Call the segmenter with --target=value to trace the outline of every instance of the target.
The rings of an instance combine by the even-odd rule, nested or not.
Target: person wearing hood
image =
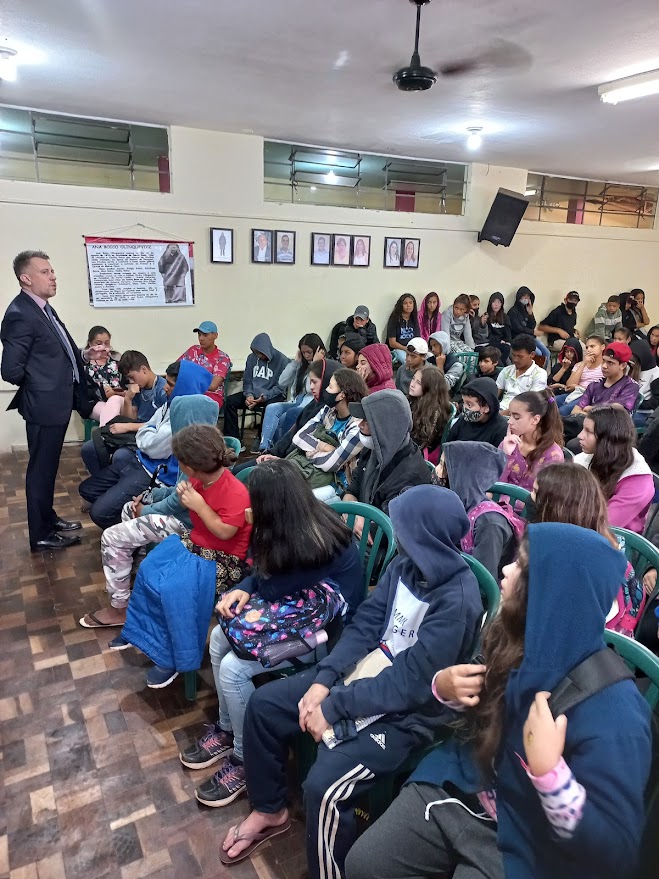
[[[530,335],[536,337],[536,353],[544,358],[547,365],[550,360],[550,353],[547,347],[537,338],[536,321],[533,311],[535,295],[528,287],[522,286],[517,291],[514,304],[508,313],[512,338],[522,335]]]
[[[341,365],[346,368],[353,369],[357,369],[358,355],[365,346],[364,340],[359,335],[348,333],[343,339],[341,346],[340,344],[339,358]]]
[[[80,496],[91,505],[90,516],[93,522],[103,529],[119,523],[124,505],[151,486],[160,485],[171,486],[175,483],[178,470],[178,463],[172,453],[172,427],[170,417],[170,405],[174,398],[206,393],[212,381],[212,375],[200,365],[187,361],[178,361],[168,366],[166,372],[168,400],[136,434],[137,448],[123,447],[115,451],[110,465],[84,480],[79,487]]]
[[[556,364],[552,368],[549,373],[547,386],[557,394],[557,405],[561,405],[563,401],[559,399],[558,394],[563,393],[568,391],[568,383],[574,371],[578,364],[582,363],[583,357],[583,350],[581,345],[577,339],[568,339],[558,355]]]
[[[134,552],[139,548],[158,543],[171,534],[193,529],[188,511],[181,503],[175,486],[164,486],[139,495],[124,505],[120,523],[105,529],[101,536],[101,557],[106,583],[106,590],[110,598],[110,606],[89,612],[78,621],[84,628],[123,626],[126,619],[126,609],[130,596],[131,576]],[[172,399],[170,419],[173,438],[184,428],[192,424],[216,425],[219,413],[218,403],[207,396],[193,394]],[[185,477],[179,466],[177,485]]]
[[[430,689],[434,670],[468,660],[483,612],[477,582],[457,548],[468,530],[468,519],[458,497],[445,489],[426,485],[413,488],[391,501],[390,511],[398,552],[374,590],[361,605],[331,652],[315,668],[259,688],[247,704],[244,732],[246,780],[253,811],[243,822],[230,829],[220,852],[223,864],[232,864],[247,857],[261,841],[289,829],[286,768],[289,742],[302,727],[317,741],[334,733],[340,741],[335,747],[320,746],[314,765],[304,783],[308,870],[312,879],[345,876],[344,860],[356,836],[355,803],[380,775],[397,770],[422,743],[431,741],[437,730],[452,720],[452,710],[431,698]],[[361,674],[359,665],[351,681],[347,677],[364,659],[380,671]],[[365,717],[372,722],[358,730],[354,722]]]
[[[526,523],[509,507],[488,499],[487,493],[500,478],[507,462],[506,454],[486,443],[464,442],[457,441],[446,445],[436,471],[439,482],[456,493],[462,502],[470,522],[470,530],[461,542],[462,550],[480,561],[499,583],[501,576],[501,568],[512,561]]]
[[[386,390],[365,397],[360,403],[350,403],[349,408],[350,414],[359,421],[360,441],[364,449],[360,455],[343,499],[345,501],[356,501],[369,504],[387,513],[391,500],[412,486],[431,483],[431,473],[418,446],[413,442],[410,435],[413,423],[409,402],[399,390]],[[361,538],[364,521],[362,517],[356,517],[354,529],[357,539]]]
[[[285,398],[279,386],[280,377],[289,360],[283,353],[274,348],[267,333],[258,333],[250,344],[251,352],[247,358],[244,373],[242,391],[226,397],[224,412],[224,434],[235,438],[239,437],[238,410],[247,407],[250,411],[263,410],[269,403],[284,402]],[[258,433],[253,442],[252,452],[258,451],[261,437]]]
[[[601,304],[594,316],[588,330],[589,335],[598,335],[607,340],[612,340],[615,331],[623,325],[622,318],[622,313],[620,307],[620,297],[616,295],[611,295],[606,302]]]
[[[360,336],[364,341],[365,345],[370,345],[379,343],[376,326],[370,318],[370,312],[367,306],[363,305],[358,305],[353,314],[346,319],[343,335],[355,334]]]
[[[508,420],[500,415],[500,406],[496,382],[490,378],[485,377],[471,380],[462,390],[462,412],[449,431],[446,443],[458,441],[469,441],[489,444],[497,448],[505,437],[508,429]]]
[[[395,389],[391,353],[388,347],[380,342],[376,344],[367,345],[359,352],[357,364],[357,371],[364,379],[371,393],[386,389]]]
[[[463,375],[464,371],[464,367],[457,355],[451,352],[451,345],[450,338],[448,333],[440,330],[430,335],[429,342],[429,349],[431,352],[431,356],[427,358],[427,362],[435,366],[442,371],[450,391],[459,382]]]
[[[442,313],[441,329],[449,335],[451,343],[451,350],[455,353],[473,351],[474,347],[470,314],[471,305],[469,297],[465,294],[458,295],[452,305]]]
[[[644,823],[643,794],[650,771],[651,753],[650,712],[632,679],[613,682],[554,719],[547,698],[575,667],[594,654],[607,649],[603,637],[605,620],[624,578],[627,564],[625,557],[605,536],[573,525],[546,523],[529,525],[516,563],[504,568],[501,611],[484,633],[482,652],[485,663],[440,669],[433,679],[433,694],[439,701],[466,711],[470,742],[455,738],[432,751],[419,765],[387,812],[359,839],[347,858],[347,879],[393,879],[403,876],[428,877],[455,872],[496,879],[618,879],[634,874]],[[560,554],[561,576],[556,576],[556,555]]]
[[[480,297],[474,294],[469,296],[470,304],[469,318],[470,318],[475,349],[488,344],[489,336],[487,325],[487,313],[480,315]]]

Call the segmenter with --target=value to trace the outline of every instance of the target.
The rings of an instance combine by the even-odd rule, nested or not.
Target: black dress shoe
[[[62,550],[74,545],[80,543],[80,535],[71,536],[54,533],[46,538],[30,545],[31,551],[36,552]]]
[[[82,528],[81,522],[77,521],[67,521],[57,517],[53,530],[56,532],[68,532],[78,530]]]

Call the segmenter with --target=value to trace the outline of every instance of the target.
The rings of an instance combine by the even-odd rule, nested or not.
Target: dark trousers
[[[224,413],[224,428],[223,432],[225,436],[239,438],[238,411],[246,407],[244,392],[240,391],[225,398]],[[285,398],[281,395],[276,395],[262,406],[256,407],[255,411],[262,412],[267,405],[276,402],[284,402]]]
[[[123,506],[135,496],[141,494],[149,487],[150,477],[141,464],[133,448],[120,448],[114,454],[111,464],[101,470],[97,475],[91,476],[82,482],[79,487],[79,492],[83,499],[91,504],[90,517],[100,528],[105,529],[120,522]]]
[[[345,857],[356,838],[355,800],[373,784],[377,776],[394,771],[405,762],[411,751],[421,743],[419,737],[412,732],[385,721],[378,721],[363,729],[354,740],[345,742],[330,750],[322,742],[319,746],[317,758],[303,786],[306,821],[308,870],[312,879],[333,879],[344,874]],[[287,760],[290,741],[300,731],[298,723],[298,703],[315,679],[316,673],[315,669],[264,685],[255,691],[248,702],[244,728],[244,755],[248,794],[254,809],[267,813],[275,813],[285,807],[287,802]]]
[[[81,448],[81,457],[85,466],[92,477],[98,475],[103,468],[98,456],[93,440],[89,440],[84,442]]]
[[[29,457],[26,473],[26,495],[29,537],[31,545],[46,538],[53,532],[57,516],[53,508],[54,490],[61,452],[68,424],[58,425],[42,425],[26,422],[26,428]]]

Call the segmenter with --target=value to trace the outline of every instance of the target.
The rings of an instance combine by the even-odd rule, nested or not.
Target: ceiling
[[[659,67],[659,2],[653,0],[434,0],[422,10],[421,62],[434,67],[480,53],[503,39],[529,53],[529,63],[513,71],[482,70],[465,76],[442,79],[427,93],[400,93],[390,81],[394,71],[409,62],[413,44],[415,8],[406,0],[277,0],[66,0],[4,0],[0,13],[0,41],[18,49],[23,60],[16,83],[0,83],[0,103],[106,118],[259,134],[272,139],[455,161],[478,161],[564,175],[659,184],[659,96],[610,107],[598,101],[597,84]],[[483,125],[484,145],[476,154],[465,150],[466,128]]]

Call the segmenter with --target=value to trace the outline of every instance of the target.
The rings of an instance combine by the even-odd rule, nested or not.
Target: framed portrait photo
[[[351,265],[355,267],[368,267],[370,264],[370,255],[371,237],[368,235],[354,235],[353,238]]]
[[[351,253],[351,236],[342,234],[334,234],[332,241],[332,264],[336,266],[349,266]]]
[[[400,268],[401,264],[402,246],[403,239],[399,238],[391,238],[385,237],[384,248],[384,268]]]
[[[332,236],[331,233],[319,232],[311,233],[311,265],[331,265]]]
[[[233,229],[223,228],[211,228],[210,232],[210,236],[211,263],[224,263],[229,264],[233,263]]]
[[[295,251],[296,233],[291,231],[275,231],[275,241],[276,245],[275,252],[275,263],[279,264],[290,265],[295,264]]]
[[[253,263],[273,263],[273,230],[252,229],[252,241],[251,250]]]
[[[420,239],[414,238],[407,238],[403,240],[402,259],[402,268],[418,268],[419,264],[420,246]]]

